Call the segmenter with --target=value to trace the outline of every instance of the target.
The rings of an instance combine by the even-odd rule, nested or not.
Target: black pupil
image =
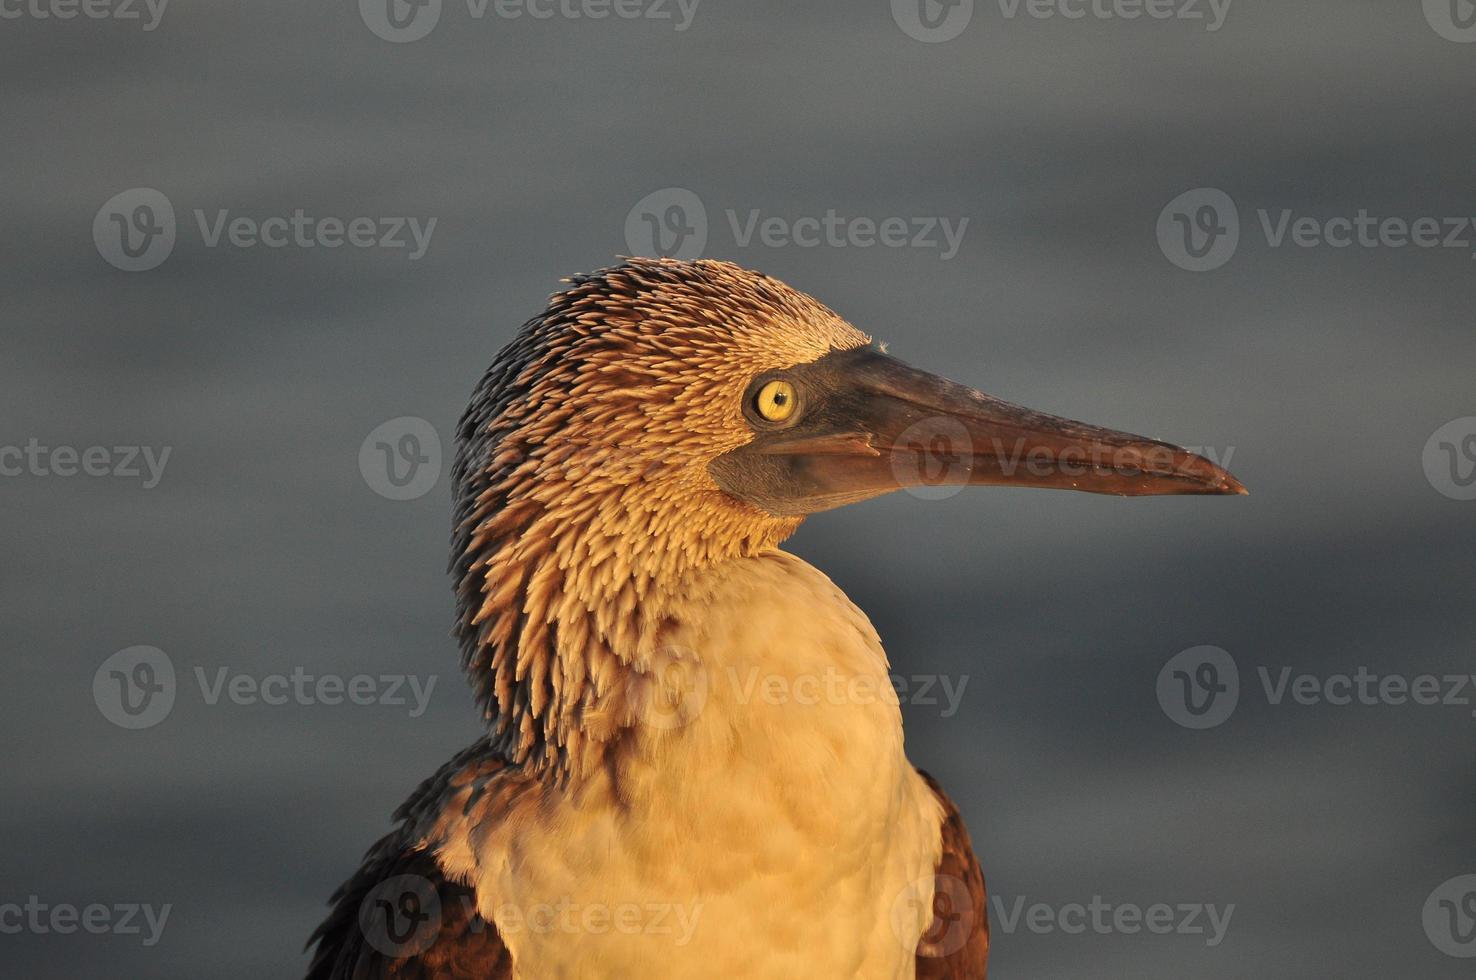
[[[774,392],[772,396],[773,401],[776,406],[782,406],[787,402],[788,398],[787,392],[781,389]]]

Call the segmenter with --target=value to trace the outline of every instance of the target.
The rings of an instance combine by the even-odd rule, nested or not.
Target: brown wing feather
[[[394,816],[402,825],[372,846],[355,874],[332,894],[330,913],[307,943],[317,944],[306,980],[512,980],[512,960],[495,927],[477,914],[474,889],[447,877],[430,851],[421,848],[416,826],[449,798],[466,799],[455,791],[470,788],[473,800],[481,786],[505,767],[490,751],[485,739],[469,748],[423,783]]]
[[[930,775],[920,770],[920,774],[936,795],[944,811],[942,827],[942,853],[935,873],[934,918],[918,945],[915,970],[918,980],[982,980],[986,977],[989,946],[988,911],[984,878],[958,808]]]

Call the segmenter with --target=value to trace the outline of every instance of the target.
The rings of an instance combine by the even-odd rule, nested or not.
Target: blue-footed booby
[[[487,733],[422,784],[396,814],[398,827],[371,848],[315,934],[310,980],[389,978],[984,978],[989,942],[984,880],[957,807],[904,753],[901,716],[881,642],[867,618],[823,573],[779,547],[807,515],[925,482],[1052,487],[1120,495],[1244,493],[1238,481],[1211,461],[1168,444],[1024,409],[905,365],[825,306],[776,280],[722,261],[634,260],[571,280],[495,359],[475,390],[457,431],[452,566],[463,664],[483,713]]]

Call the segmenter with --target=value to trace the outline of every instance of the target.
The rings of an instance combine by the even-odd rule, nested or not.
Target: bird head
[[[572,279],[496,358],[477,388],[458,431],[453,569],[457,577],[463,652],[479,698],[508,738],[513,756],[572,737],[560,728],[591,694],[586,680],[608,662],[637,667],[662,613],[662,595],[690,569],[772,549],[809,514],[910,486],[948,484],[1025,485],[1124,495],[1245,492],[1235,478],[1212,462],[1169,444],[1028,410],[910,367],[873,346],[868,337],[819,302],[771,278],[724,262],[631,258],[619,266]]]

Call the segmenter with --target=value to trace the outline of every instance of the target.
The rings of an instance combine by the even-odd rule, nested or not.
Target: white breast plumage
[[[930,882],[939,858],[940,805],[903,754],[901,721],[880,643],[865,616],[821,573],[794,556],[774,551],[694,578],[686,601],[676,605],[662,647],[671,657],[657,674],[667,697],[653,700],[649,718],[613,755],[607,771],[558,796],[551,788],[525,794],[494,823],[476,827],[443,823],[443,832],[459,840],[443,852],[471,866],[446,868],[474,880],[481,913],[496,925],[522,975],[530,978],[651,976],[654,949],[665,976],[910,978],[931,895],[918,893],[917,882]]]

